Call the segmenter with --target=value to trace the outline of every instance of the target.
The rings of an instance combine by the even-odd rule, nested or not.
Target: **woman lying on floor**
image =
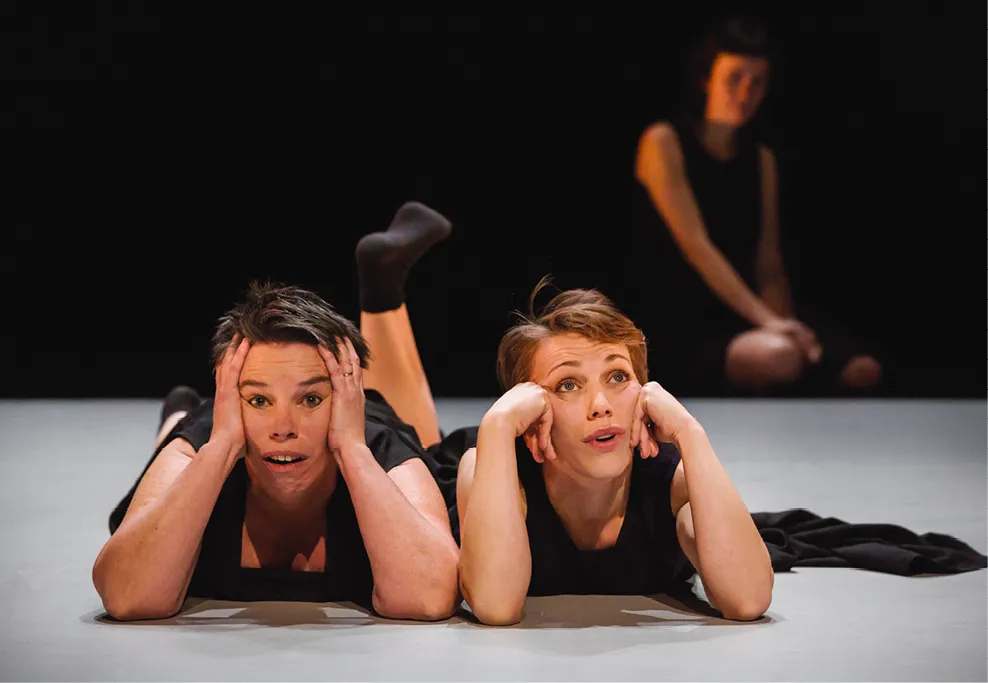
[[[476,444],[459,461],[456,494],[460,545],[460,589],[476,617],[487,624],[510,624],[521,620],[526,595],[583,594],[651,594],[671,592],[699,573],[709,602],[729,620],[752,620],[764,614],[770,603],[775,578],[767,549],[744,503],[718,460],[702,426],[676,399],[655,382],[647,382],[646,343],[641,331],[597,291],[577,290],[559,293],[544,310],[505,333],[498,354],[498,378],[506,393],[488,410],[477,431]]]
[[[362,279],[376,288],[361,290],[363,313],[360,332],[314,293],[294,287],[256,286],[220,322],[214,335],[215,399],[202,401],[193,390],[178,386],[166,399],[156,448],[139,479],[110,515],[110,536],[95,562],[92,580],[109,615],[120,620],[167,618],[180,610],[186,597],[231,600],[354,601],[386,617],[427,620],[449,617],[458,603],[457,574],[458,549],[451,532],[447,508],[415,429],[400,420],[383,396],[396,394],[403,413],[415,416],[421,404],[398,369],[409,354],[410,326],[395,305],[407,266],[449,232],[449,223],[424,207],[412,204],[401,207],[389,231],[366,236],[357,250]]]

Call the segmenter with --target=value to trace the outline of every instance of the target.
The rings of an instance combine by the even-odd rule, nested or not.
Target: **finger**
[[[222,385],[228,389],[233,389],[238,387],[240,377],[246,356],[250,348],[250,341],[246,338],[241,338],[235,349],[233,353],[226,362],[222,377]]]
[[[547,447],[544,453],[544,457],[549,460],[556,461],[557,457],[550,437],[547,443]]]
[[[524,439],[534,460],[538,463],[544,462],[544,459],[541,454],[538,442],[538,435],[535,431],[531,429],[524,434]]]
[[[351,364],[351,370],[352,374],[349,378],[354,386],[357,388],[362,388],[362,371],[360,359],[351,341],[348,337],[346,343]]]
[[[352,373],[351,378],[357,386],[361,386],[362,380],[362,370],[359,357],[353,345],[351,340],[347,337],[345,341],[351,364],[351,369]]]
[[[247,355],[250,349],[251,344],[249,339],[245,337],[241,340],[233,357],[231,365],[238,378],[244,364]]]
[[[635,410],[631,433],[631,447],[633,448],[637,446],[641,443],[642,429],[643,425],[644,409],[642,401],[643,396],[639,393],[639,397],[636,403]]]
[[[551,423],[546,420],[541,420],[538,424],[537,431],[538,441],[537,445],[544,458],[547,457],[549,447]]]
[[[325,347],[321,347],[322,349],[321,353],[330,375],[331,384],[334,390],[342,390],[344,383],[344,379],[342,375],[343,371],[334,353]]]
[[[235,332],[230,342],[226,348],[217,369],[217,375],[218,377],[231,362],[238,349],[241,342],[241,335]]]
[[[556,460],[556,455],[552,444],[551,435],[553,417],[551,407],[547,409],[543,419],[545,438],[542,449],[545,458],[549,460]]]
[[[638,426],[637,433],[638,431],[638,443],[641,457],[643,458],[647,457],[649,446],[649,442],[650,440],[646,424],[643,420]]]

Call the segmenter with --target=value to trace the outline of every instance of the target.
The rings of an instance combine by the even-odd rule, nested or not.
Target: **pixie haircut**
[[[549,278],[543,278],[533,291],[529,300],[529,315],[519,314],[520,321],[503,335],[497,354],[497,377],[503,392],[518,384],[531,380],[532,360],[540,342],[555,336],[565,334],[576,334],[599,343],[623,344],[628,349],[632,366],[638,382],[645,385],[648,376],[646,339],[642,331],[603,294],[594,289],[574,289],[563,291],[554,296],[541,311],[535,312],[535,300],[540,291],[549,284]]]
[[[368,345],[355,325],[337,312],[323,298],[311,291],[299,287],[252,281],[244,298],[219,319],[212,341],[212,363],[215,370],[236,333],[250,340],[251,344],[266,343],[302,343],[311,345],[324,344],[338,360],[346,337],[350,340],[360,360],[361,368],[367,368],[370,355]]]

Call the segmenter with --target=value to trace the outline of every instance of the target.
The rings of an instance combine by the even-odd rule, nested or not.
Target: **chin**
[[[631,451],[623,449],[619,452],[607,453],[600,453],[592,452],[580,458],[580,471],[585,476],[597,480],[608,480],[617,478],[623,474],[632,463],[633,455]]]

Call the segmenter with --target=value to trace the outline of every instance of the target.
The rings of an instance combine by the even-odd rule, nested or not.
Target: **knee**
[[[767,332],[757,331],[743,335],[732,342],[728,348],[726,367],[728,376],[733,382],[758,388],[776,384],[783,384],[795,382],[801,377],[805,362],[802,352],[794,341],[782,335]]]
[[[843,384],[853,389],[871,389],[878,385],[882,378],[883,368],[877,360],[870,356],[854,356],[843,367],[840,378]]]

